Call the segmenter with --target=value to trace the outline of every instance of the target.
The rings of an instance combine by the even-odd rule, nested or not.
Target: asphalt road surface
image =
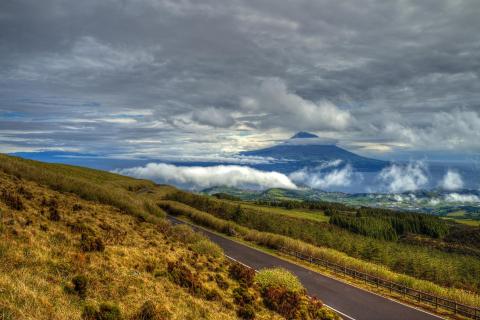
[[[340,314],[344,319],[359,320],[437,320],[442,318],[436,316],[355,287],[297,265],[278,258],[223,237],[202,228],[194,227],[203,233],[213,241],[222,247],[227,256],[257,270],[268,267],[282,267],[289,270],[297,276],[305,287],[309,295],[318,297],[327,305]],[[169,219],[173,224],[185,223],[169,215]]]

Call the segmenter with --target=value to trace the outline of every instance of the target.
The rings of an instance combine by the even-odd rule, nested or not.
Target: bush
[[[238,281],[239,281],[239,283],[248,287],[252,286],[255,278],[255,270],[254,270],[239,263],[234,262],[230,265],[229,269],[229,273],[230,277]]]
[[[73,233],[83,233],[89,235],[93,235],[94,233],[93,229],[88,226],[86,222],[76,220],[78,221],[66,223],[68,224],[67,225]]]
[[[195,275],[184,265],[179,261],[175,262],[168,262],[167,270],[168,270],[169,279],[173,282],[183,287],[188,289],[190,293],[198,296],[203,292],[203,288],[201,284]]]
[[[90,305],[85,306],[82,313],[82,319],[87,320],[121,320],[122,318],[120,310],[116,305],[108,303],[101,303],[99,309],[95,307]]]
[[[247,288],[240,286],[242,287],[235,288],[233,291],[234,303],[240,306],[243,306],[251,304],[255,301],[255,297],[249,292]]]
[[[322,302],[316,298],[311,298],[307,306],[307,312],[311,319],[333,320],[339,319],[338,315],[329,309],[328,309],[324,307]]]
[[[14,210],[23,210],[25,207],[21,198],[17,193],[9,191],[10,190],[3,189],[2,192],[1,197],[4,203],[9,207]]]
[[[300,312],[302,304],[302,294],[297,291],[289,291],[287,288],[278,286],[270,286],[262,289],[262,295],[264,302],[265,306],[270,309],[277,312],[283,316],[288,319],[296,319],[300,317]]]
[[[255,319],[255,311],[253,307],[254,306],[249,305],[248,305],[240,307],[237,311],[237,316],[242,319],[247,320],[251,320]]]
[[[206,300],[211,301],[217,301],[221,300],[221,296],[217,290],[213,289],[208,289],[210,290],[205,290],[205,291],[204,295]]]
[[[22,185],[18,189],[17,187],[17,192],[22,195],[28,200],[32,200],[34,198],[33,194]]]
[[[88,235],[84,233],[81,235],[80,246],[83,252],[92,252],[97,251],[101,252],[104,251],[105,247],[101,238]]]
[[[227,281],[226,281],[222,275],[217,273],[216,275],[215,273],[215,282],[217,283],[218,287],[224,290],[228,289],[229,285]]]
[[[191,245],[192,250],[198,254],[207,255],[217,258],[221,257],[223,255],[223,251],[221,247],[211,241],[207,239],[203,239]]]
[[[297,277],[288,271],[282,268],[272,268],[268,269],[264,269],[257,273],[255,277],[255,281],[259,284],[262,290],[271,287],[280,287],[292,292],[304,292],[305,290],[303,286]]]
[[[83,275],[77,275],[72,279],[73,289],[82,299],[86,297],[88,284],[88,279]]]
[[[49,212],[49,220],[56,222],[61,220],[61,217],[59,212],[57,208],[55,207],[50,207]]]
[[[159,311],[155,304],[151,301],[149,300],[144,303],[141,307],[137,314],[135,314],[132,318],[132,320],[161,320],[166,318],[166,315]]]
[[[87,320],[96,320],[97,318],[97,314],[98,310],[94,306],[90,305],[87,305],[83,307],[82,315],[82,319]]]

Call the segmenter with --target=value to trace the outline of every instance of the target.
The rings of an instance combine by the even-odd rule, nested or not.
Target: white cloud
[[[324,100],[316,102],[308,100],[294,93],[289,91],[284,81],[276,78],[271,78],[263,80],[259,89],[253,96],[247,97],[243,97],[241,104],[242,108],[247,111],[263,113],[267,112],[268,116],[260,118],[260,125],[267,127],[277,127],[307,130],[321,130],[328,129],[339,130],[344,129],[351,123],[352,119],[351,115],[348,111],[340,109],[330,101]]]
[[[425,186],[428,182],[427,170],[425,165],[421,162],[417,161],[406,165],[399,165],[395,164],[383,169],[380,173],[378,177],[382,183],[384,183],[389,191],[394,193],[408,191],[413,191]]]
[[[253,188],[258,189],[277,188],[296,189],[297,187],[286,175],[276,172],[264,172],[246,166],[224,165],[203,167],[195,166],[185,167],[162,163],[150,163],[143,167],[136,167],[117,170],[115,172],[122,174],[139,178],[150,179],[160,183],[166,183],[192,189],[201,189],[220,185],[243,188]]]
[[[353,177],[361,178],[360,174],[354,172],[351,166],[349,165],[331,170],[331,168],[339,166],[342,162],[341,160],[334,160],[321,165],[313,169],[309,168],[304,168],[294,172],[289,175],[290,179],[296,183],[303,184],[315,189],[324,189],[332,187],[343,187],[351,185]]]
[[[441,182],[441,187],[447,190],[452,190],[461,189],[464,185],[462,177],[458,172],[452,170],[448,170],[448,171],[444,176]]]
[[[195,110],[192,115],[192,120],[193,120],[200,124],[203,124],[215,127],[219,127],[224,128],[232,126],[236,122],[231,115],[231,111],[227,110],[224,110],[212,107],[207,107],[209,108]]]
[[[480,198],[478,196],[470,194],[463,194],[455,193],[451,193],[445,196],[445,201],[450,202],[480,202]]]

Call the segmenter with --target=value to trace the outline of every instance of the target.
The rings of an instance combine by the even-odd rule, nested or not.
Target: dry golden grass
[[[19,198],[23,208],[18,211],[0,199],[0,289],[0,319],[80,319],[84,305],[98,305],[105,302],[117,304],[124,319],[133,319],[145,302],[151,300],[156,307],[161,319],[236,319],[236,308],[233,301],[233,290],[239,283],[227,277],[228,262],[222,258],[194,253],[185,243],[175,240],[169,233],[170,227],[165,221],[145,222],[136,215],[131,215],[113,206],[85,200],[74,194],[61,193],[27,180],[17,178],[0,171],[0,189]],[[167,265],[169,261],[184,261],[205,288],[219,292],[219,298],[210,301],[201,296],[193,295],[168,279]],[[100,238],[105,247],[104,252],[83,252],[79,244],[82,233]],[[83,275],[87,280],[87,291],[84,299],[72,289],[72,278]],[[280,317],[269,311],[258,302],[256,306],[257,319],[276,319]],[[227,289],[220,288],[215,280],[219,275],[229,284]],[[52,218],[51,212],[56,210],[60,218]]]

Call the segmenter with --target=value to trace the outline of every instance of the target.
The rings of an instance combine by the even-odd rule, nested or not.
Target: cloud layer
[[[398,2],[348,0],[344,1],[302,0],[292,2],[236,0],[232,1],[120,0],[99,1],[50,0],[0,1],[0,152],[52,149],[145,157],[233,152],[266,144],[300,130],[314,131],[322,137],[339,140],[349,148],[371,153],[408,150],[438,150],[456,152],[480,152],[480,44],[478,40],[480,2],[473,0],[404,1]]]
[[[227,165],[203,167],[184,167],[161,163],[150,163],[143,167],[137,167],[118,170],[116,172],[121,174],[139,178],[150,179],[160,183],[174,184],[185,188],[202,189],[215,186],[229,186],[233,187],[258,189],[277,188],[296,189],[297,187],[288,177],[283,174],[276,172],[265,172],[244,166]]]
[[[405,165],[395,164],[384,169],[379,173],[378,178],[381,183],[383,183],[389,192],[396,193],[408,191],[414,191],[426,186],[429,180],[428,179],[427,166],[418,160],[417,162],[412,162]]]
[[[327,190],[331,188],[345,187],[350,185],[355,178],[357,181],[362,179],[361,174],[355,173],[350,165],[342,165],[342,160],[334,160],[336,161],[331,161],[315,168],[304,168],[290,174],[289,177],[292,181],[298,184],[310,187],[310,188]]]
[[[440,185],[444,189],[448,190],[452,190],[461,189],[464,185],[464,183],[461,175],[457,172],[449,169],[443,178]]]

